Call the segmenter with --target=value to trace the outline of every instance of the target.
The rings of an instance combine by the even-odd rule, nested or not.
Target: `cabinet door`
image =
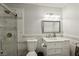
[[[47,50],[47,55],[52,55],[50,56],[55,55],[57,54],[59,56],[62,52],[62,48],[55,48]]]

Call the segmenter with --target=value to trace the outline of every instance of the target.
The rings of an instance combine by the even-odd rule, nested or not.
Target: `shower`
[[[4,4],[0,4],[0,6],[2,9],[2,11],[0,11],[1,15],[0,16],[0,34],[1,32],[0,37],[1,37],[0,40],[0,55],[1,55],[4,56],[2,55],[8,56],[6,55],[10,56],[14,56],[18,55],[18,49],[17,40],[18,42],[17,37],[17,13],[12,11],[8,6]]]

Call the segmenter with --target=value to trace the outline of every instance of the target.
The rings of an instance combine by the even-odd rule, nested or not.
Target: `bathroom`
[[[0,56],[79,56],[79,48],[76,52],[76,48],[78,48],[79,44],[79,27],[78,29],[79,21],[79,3],[0,3]],[[28,47],[32,49],[34,48],[34,51],[29,52]]]

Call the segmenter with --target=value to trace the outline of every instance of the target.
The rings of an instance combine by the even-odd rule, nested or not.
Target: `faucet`
[[[56,33],[53,33],[53,36],[52,33],[50,33],[46,35],[47,38],[54,37],[56,37]]]
[[[56,37],[56,33],[54,33],[53,37]]]
[[[51,34],[49,32],[48,37],[51,37]]]
[[[47,36],[45,37],[50,38],[51,36],[51,34],[49,33],[45,35]]]

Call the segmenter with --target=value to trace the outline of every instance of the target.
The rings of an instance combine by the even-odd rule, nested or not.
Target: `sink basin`
[[[44,37],[43,39],[47,42],[58,41],[62,41],[69,40],[69,39],[62,37],[56,37],[48,38]]]

